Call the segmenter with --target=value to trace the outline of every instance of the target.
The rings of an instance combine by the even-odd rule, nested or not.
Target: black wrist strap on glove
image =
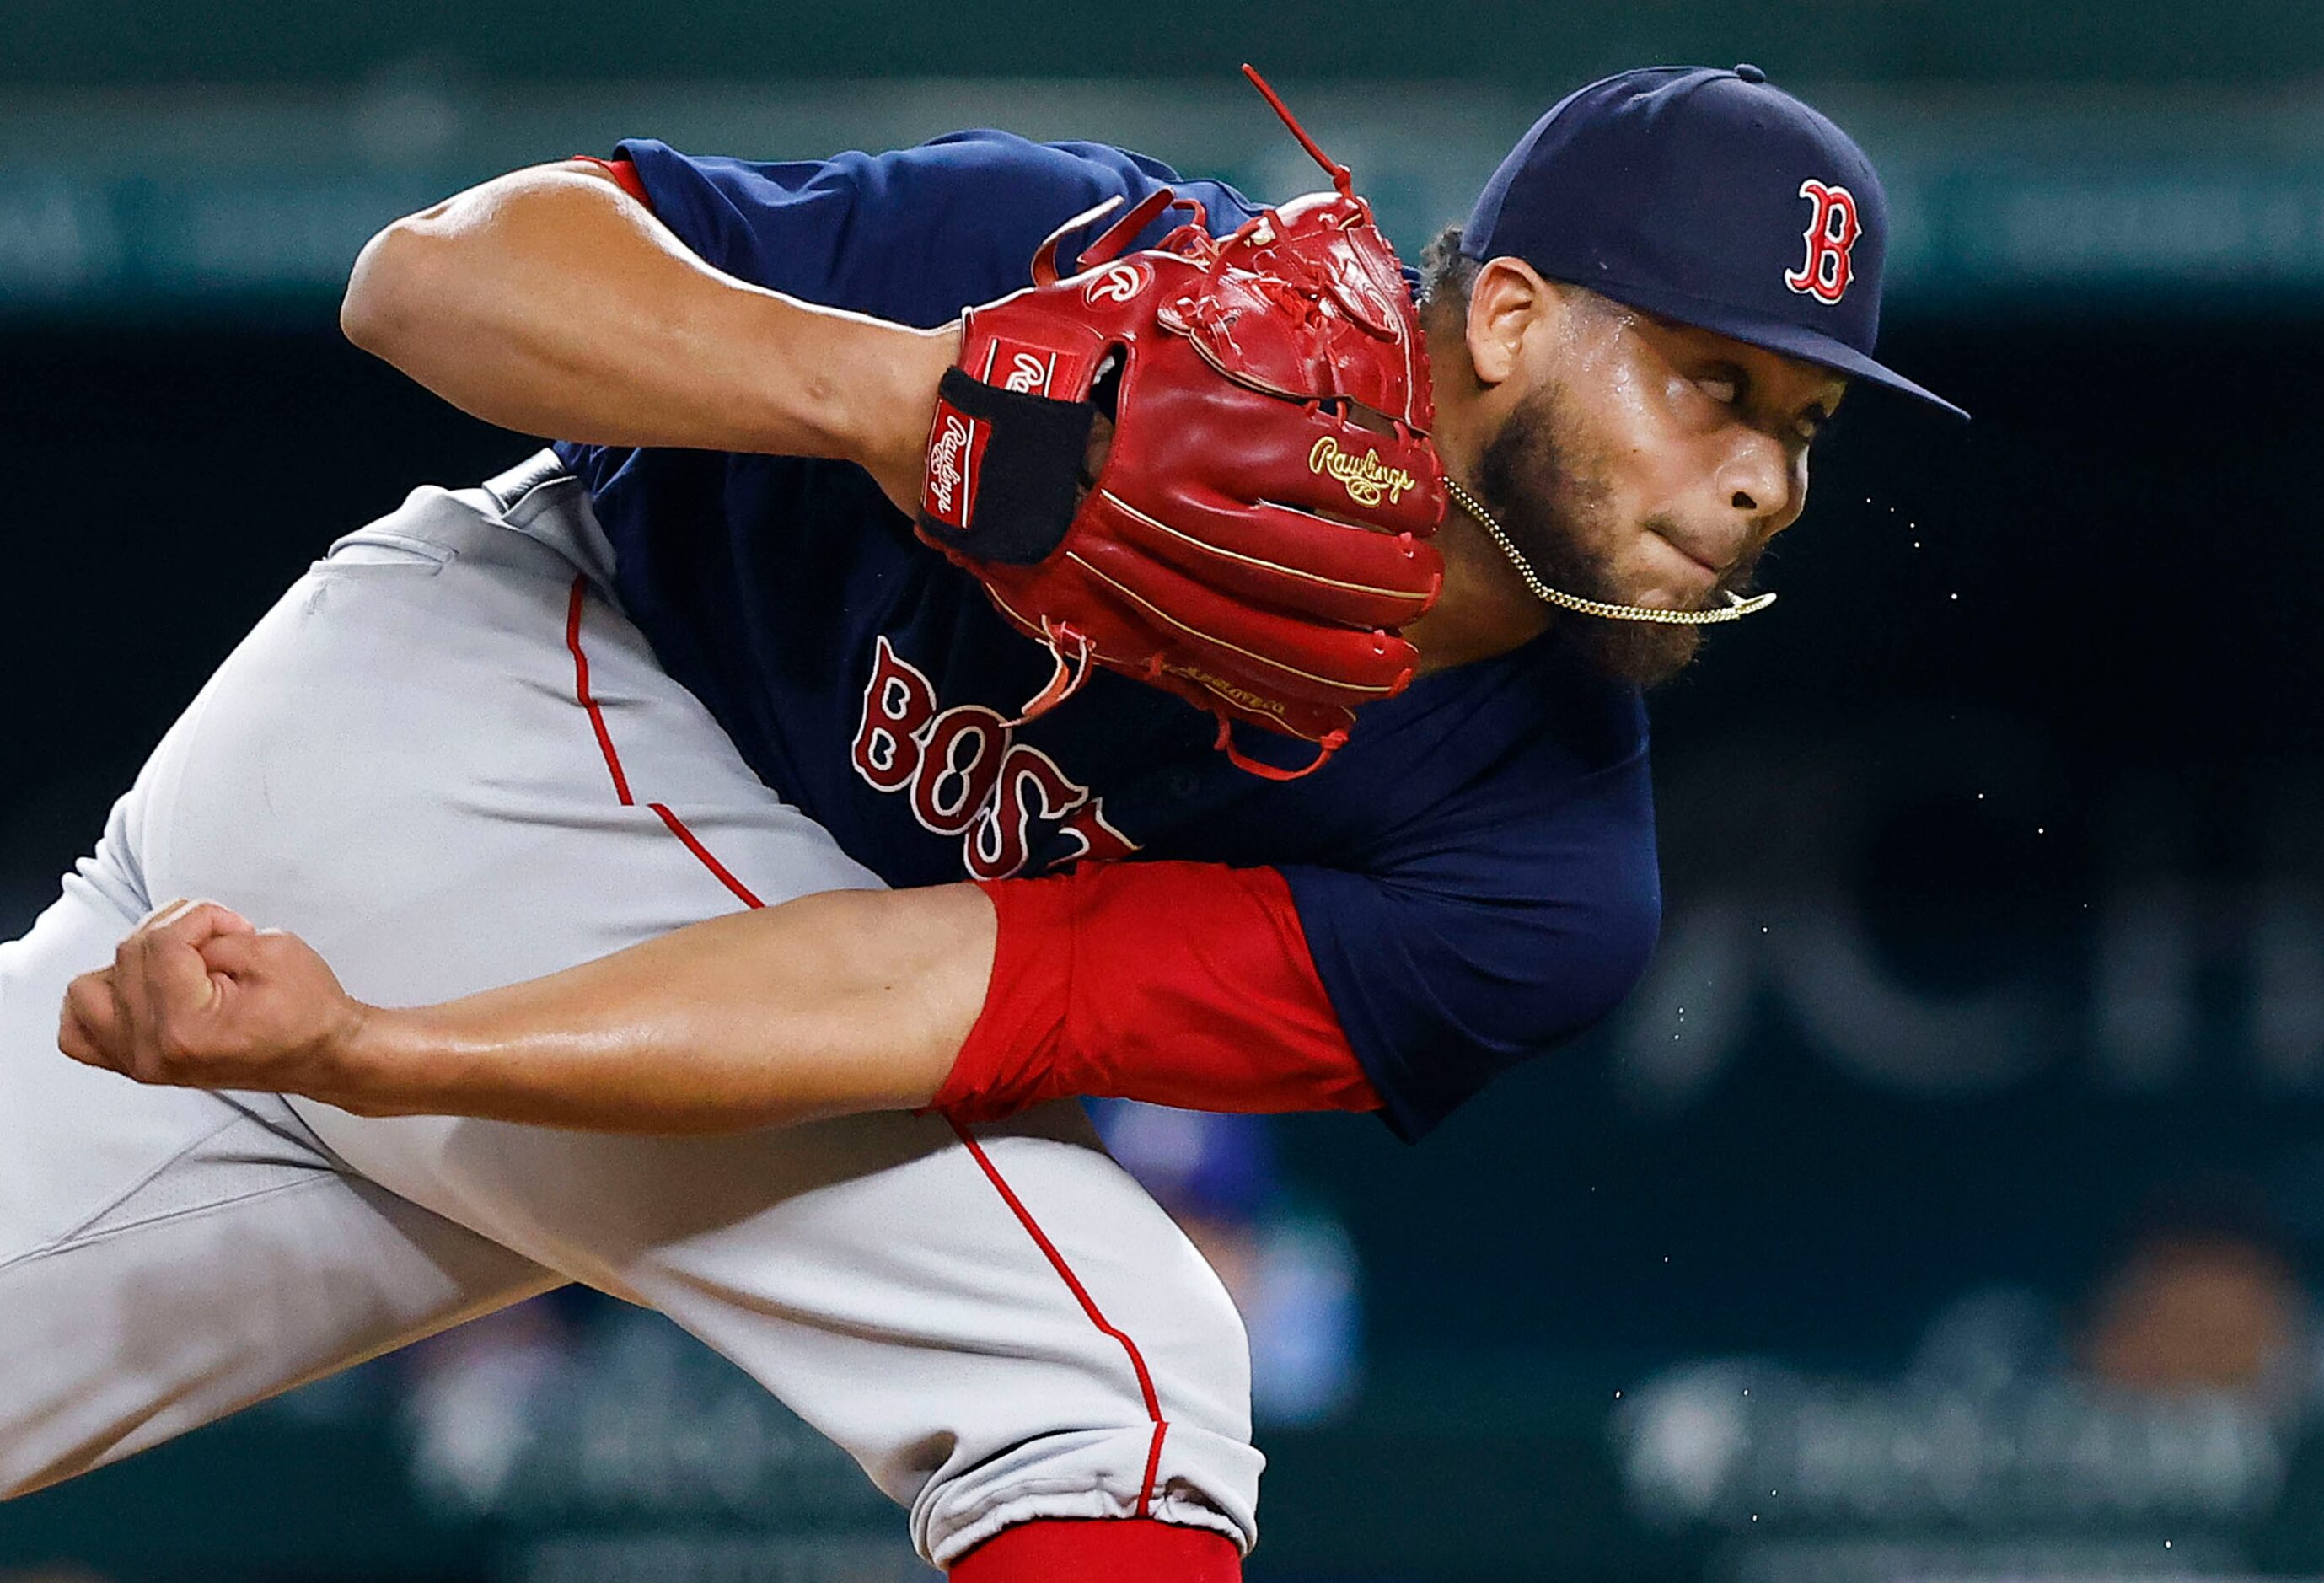
[[[936,432],[932,439],[930,489],[940,499],[947,488],[961,491],[964,528],[930,513],[925,496],[918,524],[933,540],[979,560],[1023,566],[1037,566],[1054,553],[1070,528],[1078,507],[1083,465],[1096,409],[1086,401],[1068,401],[998,388],[954,367],[941,377]]]

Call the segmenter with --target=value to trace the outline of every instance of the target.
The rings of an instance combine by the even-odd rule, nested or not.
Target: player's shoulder
[[[1348,750],[1351,795],[1371,796],[1381,784],[1408,787],[1414,823],[1506,840],[1514,828],[1550,838],[1577,819],[1650,829],[1647,719],[1639,690],[1601,674],[1553,631],[1509,653],[1422,677],[1399,696],[1365,710]]]
[[[1134,202],[1153,187],[1178,179],[1167,167],[1101,143],[1039,143],[1001,128],[967,128],[881,154],[853,156],[863,181],[893,202],[927,204],[943,209],[961,222],[1005,225],[1021,216],[1035,216],[1051,223],[1116,196]]]
[[[1133,179],[1165,183],[1183,179],[1176,170],[1163,161],[1102,142],[1074,140],[1040,142],[999,127],[973,127],[944,133],[887,156],[937,168],[1065,180],[1096,181]]]
[[[624,140],[617,151],[638,172],[656,212],[699,257],[742,279],[812,300],[913,324],[941,323],[966,304],[1002,295],[1027,283],[1033,252],[1060,225],[1111,199],[1130,207],[1165,185],[1204,205],[1214,228],[1234,226],[1256,211],[1223,182],[1185,179],[1157,160],[1101,142],[1040,143],[995,128],[973,128],[881,153],[852,150],[814,160],[767,162],[726,156],[688,154],[650,139]],[[1185,215],[1159,216],[1137,244],[1149,246]]]
[[[1486,926],[1560,926],[1585,910],[1614,970],[1659,928],[1660,899],[1648,734],[1641,695],[1545,644],[1423,678],[1400,697],[1366,708],[1339,759],[1308,782],[1295,782],[1286,801],[1314,843],[1305,854],[1404,892],[1437,897]]]
[[[1231,227],[1256,211],[1256,207],[1224,181],[1185,175],[1162,160],[1110,143],[1093,141],[1038,142],[1002,129],[984,127],[957,131],[884,155],[866,156],[867,172],[958,208],[982,207],[998,223],[1018,215],[1037,216],[1051,224],[1114,198],[1132,206],[1159,187],[1198,199],[1214,214],[1213,225]],[[1157,221],[1157,233],[1185,217],[1182,215]]]
[[[859,201],[976,201],[1052,207],[1058,202],[1125,196],[1134,200],[1157,186],[1185,186],[1231,193],[1222,183],[1185,176],[1161,160],[1095,140],[1040,142],[995,127],[974,127],[947,133],[911,145],[877,152],[849,150],[812,160],[769,161],[729,155],[683,152],[654,138],[624,139],[617,151],[649,178],[674,167],[735,190],[852,189]],[[1238,207],[1250,207],[1236,194]]]

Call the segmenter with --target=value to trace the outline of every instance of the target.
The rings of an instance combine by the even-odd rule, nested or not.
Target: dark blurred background
[[[1255,58],[1416,251],[1549,101],[1600,71],[1659,60],[1755,61],[1854,129],[1885,170],[1898,223],[1885,355],[1978,414],[1963,432],[1859,396],[1819,450],[1814,501],[1766,575],[1784,597],[1655,701],[1669,925],[1650,982],[1588,1044],[1504,1083],[1416,1151],[1344,1118],[1246,1124],[1118,1109],[1116,1145],[1205,1242],[1252,1320],[1268,1472],[1260,1583],[2288,1577],[2324,1572],[2324,1370],[2313,1302],[2324,1269],[2324,745],[2319,745],[2319,374],[2324,374],[2324,15],[2311,4],[1746,4],[1023,5],[468,4],[347,9],[256,0],[4,0],[0,23],[0,434],[6,446],[8,719],[0,743],[0,935],[22,929],[210,667],[319,548],[424,482],[470,483],[530,448],[447,409],[337,339],[335,294],[361,241],[384,221],[495,171],[650,133],[692,151],[798,158],[978,124],[1115,141],[1275,197],[1314,177],[1232,68]],[[0,1512],[0,1577],[21,1579],[897,1579],[924,1576],[856,1472],[738,1376],[655,1321],[566,1294],[285,1399],[166,1450]]]

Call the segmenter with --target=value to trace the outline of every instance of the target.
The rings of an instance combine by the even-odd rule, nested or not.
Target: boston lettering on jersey
[[[1012,878],[1027,868],[1035,825],[1050,826],[1065,843],[1056,861],[1127,858],[1138,846],[1106,821],[1102,798],[1070,778],[1045,751],[1013,741],[1012,725],[999,712],[977,704],[940,708],[934,684],[920,670],[898,657],[887,635],[877,638],[875,659],[850,756],[859,776],[879,791],[903,795],[922,827],[940,835],[963,837],[963,869],[979,880]]]
[[[1583,667],[1552,635],[1512,654],[1421,678],[1402,695],[1368,708],[1348,747],[1321,772],[1281,786],[1240,772],[1211,749],[1213,723],[1174,697],[1102,671],[1069,704],[1023,725],[1010,717],[1048,676],[1049,657],[1006,626],[973,581],[916,541],[906,520],[857,467],[815,459],[560,445],[558,456],[585,483],[615,553],[615,592],[669,671],[703,700],[756,772],[892,886],[1039,875],[1089,859],[1176,860],[1279,870],[1330,1005],[1401,1137],[1418,1137],[1506,1067],[1550,1050],[1599,1019],[1630,989],[1652,946],[1660,912],[1642,702]],[[1162,183],[1203,201],[1213,227],[1229,230],[1255,211],[1234,190],[1100,143],[1041,144],[980,131],[890,153],[775,164],[682,155],[653,141],[621,146],[657,216],[714,267],[796,297],[926,327],[1028,284],[1034,249],[1063,220],[1116,195],[1133,205]],[[1308,461],[1353,491],[1409,487],[1363,457],[1337,451]],[[977,435],[964,425],[943,468],[960,504],[974,486]],[[1305,745],[1252,731],[1236,740],[1252,756],[1298,762]],[[1038,390],[1045,371],[1012,364],[997,373]]]

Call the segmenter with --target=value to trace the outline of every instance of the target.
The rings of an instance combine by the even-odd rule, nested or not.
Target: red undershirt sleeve
[[[625,159],[608,160],[590,155],[574,155],[573,159],[596,165],[611,176],[621,189],[651,210],[654,206],[634,162]]]
[[[965,1123],[994,1120],[1049,1099],[1069,1096],[1117,1097],[1186,1109],[1239,1112],[1377,1109],[1380,1101],[1356,1059],[1315,970],[1288,885],[1277,870],[1187,862],[1087,863],[1066,876],[984,883],[998,915],[997,953],[984,1007],[933,1108]]]

